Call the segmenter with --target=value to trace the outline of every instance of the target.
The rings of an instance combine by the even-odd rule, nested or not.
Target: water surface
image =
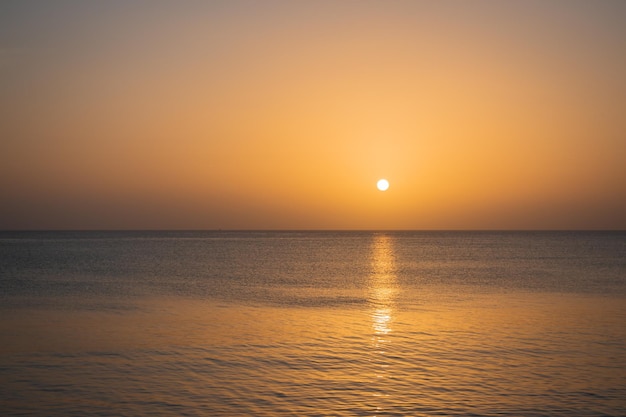
[[[561,232],[557,233],[418,232],[3,232],[0,236],[0,412],[10,415],[256,415],[260,416],[485,415],[585,416],[626,415],[626,233]]]

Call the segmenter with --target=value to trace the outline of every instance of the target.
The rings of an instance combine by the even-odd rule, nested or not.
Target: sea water
[[[104,415],[275,416],[503,416],[626,416],[626,232],[223,232],[0,232],[0,415],[69,416]]]

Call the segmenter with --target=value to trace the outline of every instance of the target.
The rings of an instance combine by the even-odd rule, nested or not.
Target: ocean
[[[67,416],[626,416],[626,232],[306,232],[244,231],[56,232],[0,232],[0,415]]]

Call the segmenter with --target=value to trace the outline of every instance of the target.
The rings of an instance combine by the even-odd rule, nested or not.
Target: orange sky
[[[626,1],[526,1],[512,2],[470,1],[325,1],[123,2],[25,1],[0,4],[0,229],[626,229]],[[392,187],[384,193],[376,189],[377,179],[388,178]]]

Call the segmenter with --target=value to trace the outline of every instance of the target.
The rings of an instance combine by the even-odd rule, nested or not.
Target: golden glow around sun
[[[386,191],[389,187],[389,182],[385,179],[381,179],[377,182],[377,186],[378,190],[382,191]]]

